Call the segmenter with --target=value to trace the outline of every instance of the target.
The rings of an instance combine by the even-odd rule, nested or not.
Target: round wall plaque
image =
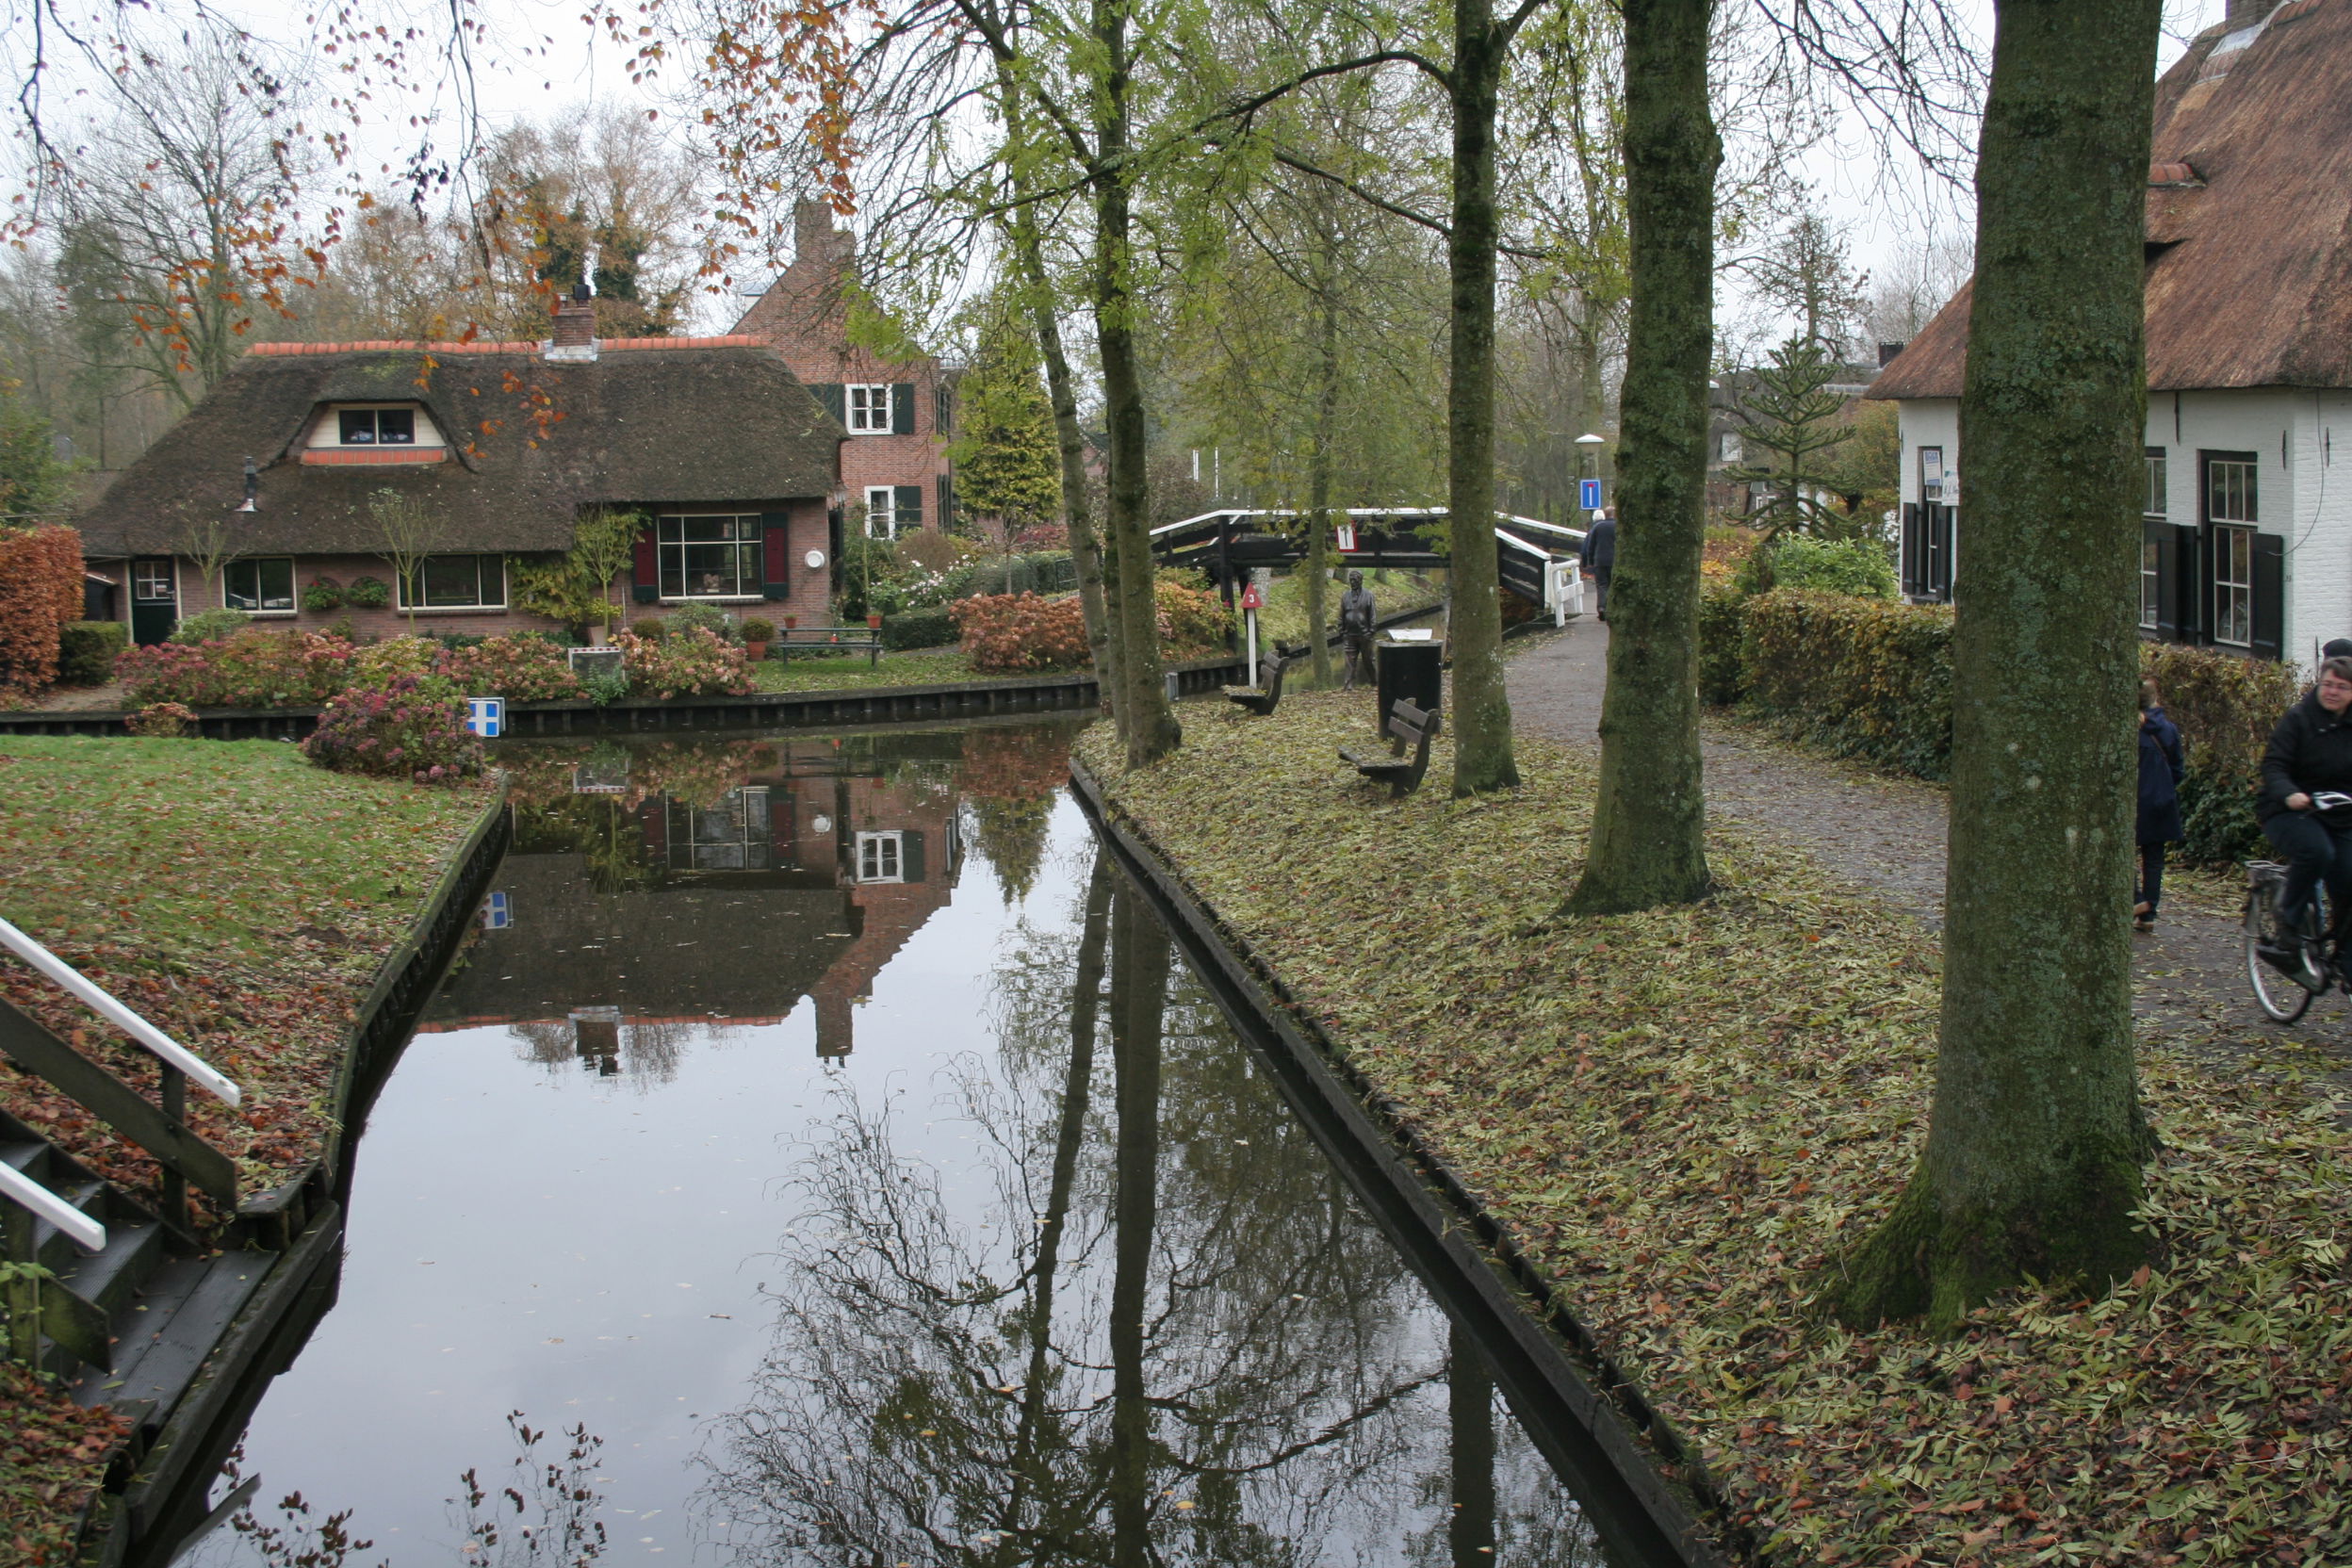
[[[825,553],[819,549],[809,549],[805,556],[805,563],[808,568],[813,570],[822,568],[825,563]]]

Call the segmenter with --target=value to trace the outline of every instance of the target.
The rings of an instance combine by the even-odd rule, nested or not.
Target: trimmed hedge
[[[115,657],[127,646],[127,628],[121,622],[74,621],[60,629],[58,679],[66,685],[95,686],[106,684],[111,678]]]
[[[892,651],[928,648],[956,644],[959,639],[948,607],[906,612],[884,617],[880,639],[885,649]]]
[[[1723,588],[1704,595],[1699,613],[1701,698],[1716,706],[1736,703],[1789,735],[1938,781],[1950,776],[1952,609],[1783,589],[1749,599]],[[2180,790],[2186,859],[2223,863],[2262,852],[2262,841],[2252,809],[2261,759],[2273,725],[2303,691],[2303,676],[2295,666],[2175,644],[2143,643],[2142,669],[2159,683],[2166,710],[2181,729],[2189,776]]]

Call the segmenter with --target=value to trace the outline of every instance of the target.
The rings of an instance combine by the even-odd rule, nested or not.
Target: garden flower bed
[[[2225,1564],[2352,1561],[2352,1330],[2343,1319],[2352,1145],[2322,1064],[2271,1042],[2271,1058],[2214,1057],[2200,1041],[2143,1033],[2143,1088],[2165,1151],[2150,1168],[2145,1216],[2162,1249],[2157,1264],[2101,1298],[2020,1290],[1976,1313],[1951,1341],[1902,1327],[1852,1334],[1809,1315],[1807,1280],[1883,1215],[1915,1159],[1931,1091],[1938,972],[1935,937],[1797,857],[1720,831],[1709,845],[1721,891],[1705,905],[1598,921],[1555,917],[1583,850],[1597,756],[1519,736],[1522,790],[1457,803],[1444,794],[1445,743],[1423,792],[1395,803],[1335,760],[1335,745],[1369,737],[1371,703],[1361,694],[1300,694],[1267,721],[1204,715],[1161,764],[1125,774],[1102,726],[1079,748],[1113,803],[1426,1145],[1448,1164],[1703,1462],[1692,1481],[1714,1497],[1740,1552],[1768,1562]]]

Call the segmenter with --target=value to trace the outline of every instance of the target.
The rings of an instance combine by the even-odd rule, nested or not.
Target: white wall
[[[1947,469],[1947,497],[1951,494],[1950,477],[1958,467],[1959,400],[1953,398],[1902,400],[1898,404],[1903,451],[1900,480],[1900,502],[1916,505],[1920,499],[1919,449],[1922,447],[1942,447]]]

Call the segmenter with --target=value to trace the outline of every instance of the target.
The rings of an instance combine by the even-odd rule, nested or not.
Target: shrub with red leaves
[[[74,529],[57,525],[41,525],[26,529],[0,529],[0,698],[29,696],[46,690],[56,680],[61,629],[81,616],[84,566],[80,536]]]
[[[452,784],[482,772],[482,743],[465,731],[466,701],[447,678],[400,673],[374,686],[357,687],[340,694],[328,702],[312,735],[302,743],[305,757],[335,771],[413,779],[416,783]]]
[[[1081,606],[1074,596],[1045,600],[1031,593],[976,596],[953,603],[948,612],[974,670],[997,673],[1077,668],[1090,662]]]

